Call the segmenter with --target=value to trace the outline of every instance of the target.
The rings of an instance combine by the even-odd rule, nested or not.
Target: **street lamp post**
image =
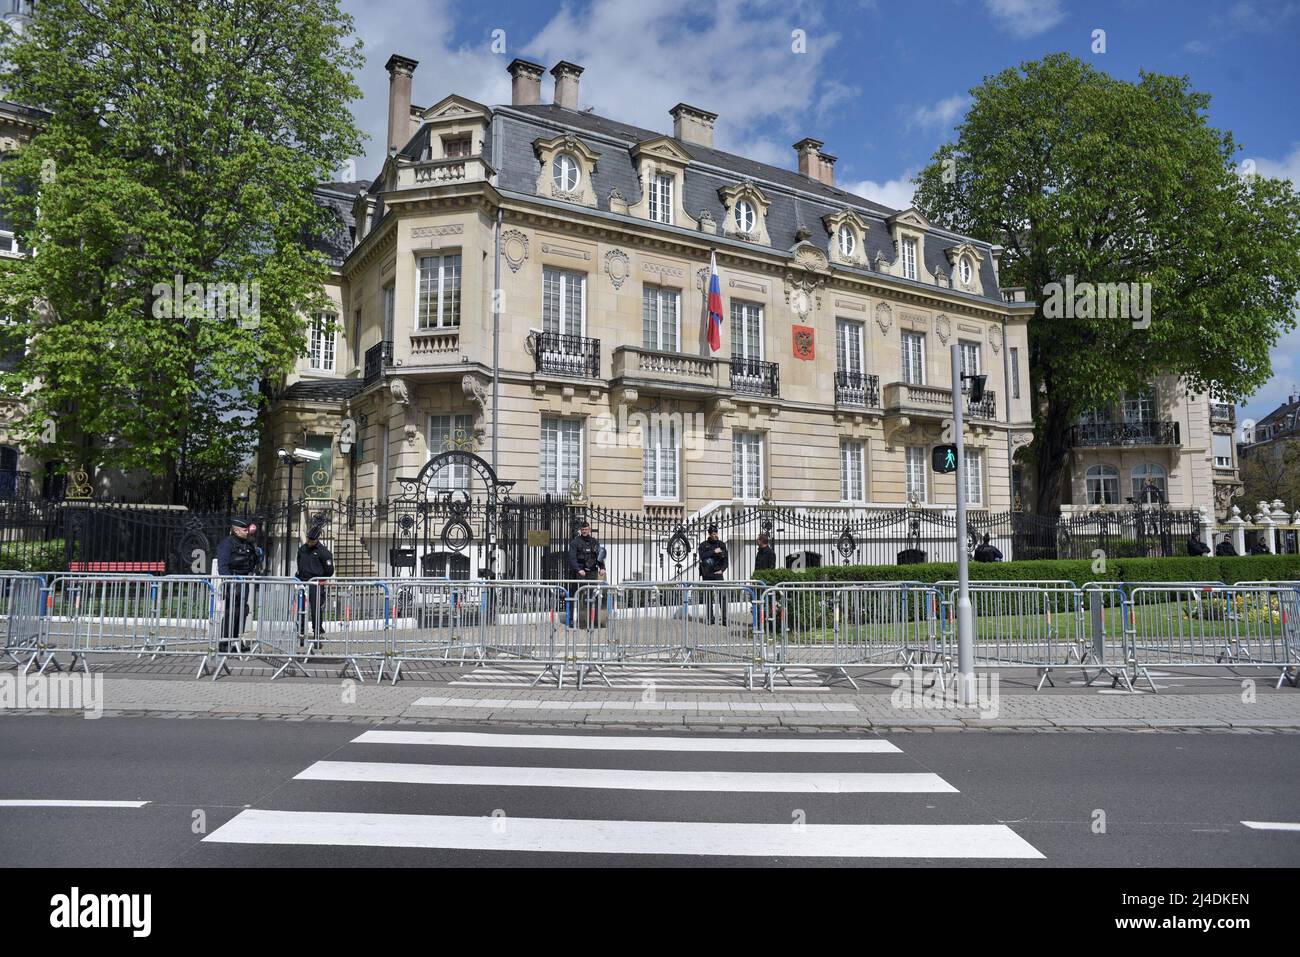
[[[957,505],[956,526],[959,589],[957,607],[958,664],[957,696],[959,705],[965,706],[974,703],[973,611],[969,591],[969,558],[966,545],[966,467],[964,459],[962,392],[963,375],[961,369],[960,345],[954,342],[950,348],[952,371],[953,413],[956,453],[956,501]]]

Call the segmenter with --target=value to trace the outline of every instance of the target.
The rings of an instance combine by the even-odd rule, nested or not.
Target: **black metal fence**
[[[747,579],[753,571],[759,534],[769,536],[780,567],[813,567],[835,564],[905,564],[912,561],[951,562],[957,559],[956,518],[949,508],[860,509],[732,504],[695,517],[622,511],[556,496],[508,496],[493,510],[485,500],[445,495],[431,503],[402,499],[382,503],[314,500],[259,508],[196,509],[97,502],[0,501],[0,567],[37,571],[110,570],[113,564],[130,563],[169,573],[206,573],[234,517],[247,517],[259,525],[255,537],[265,550],[267,574],[293,574],[296,551],[305,527],[319,521],[340,575],[469,577],[489,574],[522,581],[566,578],[565,553],[582,520],[590,521],[598,541],[605,546],[608,577],[613,581],[698,578],[698,550],[713,524],[729,551],[728,579]],[[1109,557],[1155,557],[1185,554],[1188,536],[1201,534],[1199,513],[1147,507],[1089,512],[1053,519],[1022,512],[972,512],[965,544],[971,551],[984,536],[1009,560],[1095,557],[1099,549]]]

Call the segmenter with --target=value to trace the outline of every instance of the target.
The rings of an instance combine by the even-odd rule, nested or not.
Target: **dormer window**
[[[752,233],[755,223],[755,215],[753,207],[749,202],[742,200],[735,205],[735,217],[736,227],[739,232],[746,233]]]
[[[672,224],[673,200],[673,175],[655,174],[651,181],[649,196],[649,217],[652,221],[665,224]]]
[[[577,188],[580,178],[579,165],[575,157],[567,153],[560,153],[555,158],[552,169],[554,182],[557,188],[565,192],[572,192]]]
[[[916,267],[916,240],[911,238],[904,238],[902,242],[902,274],[905,279],[916,280],[917,276]]]
[[[972,278],[973,272],[969,257],[962,257],[959,262],[959,274],[961,283],[964,285],[970,284]]]
[[[854,254],[856,247],[856,239],[851,229],[846,226],[841,226],[838,233],[838,244],[841,255],[846,258],[851,258]]]
[[[472,139],[467,136],[447,139],[444,140],[444,156],[447,158],[459,158],[471,156],[472,146]]]

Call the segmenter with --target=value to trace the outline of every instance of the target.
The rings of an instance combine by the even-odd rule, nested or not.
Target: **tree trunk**
[[[1053,518],[1057,516],[1069,478],[1066,472],[1070,418],[1065,410],[1048,394],[1042,430],[1039,436],[1036,476],[1036,513],[1040,516]]]

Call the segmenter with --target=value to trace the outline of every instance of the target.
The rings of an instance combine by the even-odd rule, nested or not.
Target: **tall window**
[[[657,499],[676,500],[678,496],[679,480],[679,461],[677,425],[671,417],[651,415],[650,423],[643,428],[643,494],[645,499]]]
[[[902,334],[902,360],[904,381],[909,384],[924,385],[925,379],[924,335],[918,333],[905,331]]]
[[[582,482],[582,446],[583,426],[582,421],[577,419],[543,418],[540,466],[540,488],[542,493],[560,494],[567,493],[574,482]]]
[[[762,361],[762,329],[763,313],[762,306],[756,303],[732,300],[730,310],[732,327],[731,334],[732,357],[758,361]]]
[[[865,485],[864,474],[865,444],[859,441],[843,441],[840,448],[841,470],[841,497],[843,501],[856,502],[865,501]]]
[[[1155,421],[1156,416],[1156,403],[1155,392],[1153,388],[1146,388],[1133,393],[1126,393],[1123,402],[1124,423],[1135,424]]]
[[[362,311],[359,309],[354,312],[354,320],[352,342],[352,353],[355,364],[360,365],[363,360],[363,355],[361,349]]]
[[[921,503],[928,503],[928,496],[927,447],[909,446],[906,450],[906,489],[909,499],[914,492]]]
[[[1009,351],[1009,361],[1011,376],[1011,380],[1012,394],[1013,398],[1020,398],[1020,376],[1018,356],[1019,351],[1018,347],[1011,347]]]
[[[1162,501],[1167,503],[1167,481],[1165,468],[1160,465],[1152,463],[1145,463],[1134,467],[1131,472],[1132,496],[1135,502],[1141,503]],[[1153,486],[1159,493],[1158,498],[1147,491],[1147,486]]]
[[[761,433],[733,431],[733,494],[734,498],[756,500],[762,496],[762,449],[763,441]]]
[[[333,315],[322,313],[315,316],[309,328],[309,366],[311,371],[335,372],[335,363],[336,332],[333,327],[335,320]]]
[[[1232,435],[1216,433],[1212,436],[1213,442],[1214,466],[1218,468],[1231,468],[1233,463]]]
[[[840,253],[845,257],[851,257],[854,253],[856,246],[856,239],[853,232],[846,226],[841,226],[838,232],[838,241]]]
[[[837,319],[836,325],[837,341],[837,372],[853,375],[860,375],[863,370],[863,323],[851,320]]]
[[[469,437],[472,429],[472,417],[466,413],[455,415],[433,415],[429,416],[428,449],[430,458],[450,449],[453,441],[458,437],[457,432]],[[443,466],[432,477],[429,487],[440,491],[458,489],[469,490],[470,484],[469,465],[461,464]]]
[[[379,501],[387,500],[388,496],[389,452],[389,426],[384,422],[378,427],[379,437],[377,445],[377,461],[378,469],[376,497]]]
[[[977,375],[981,374],[981,363],[980,344],[961,339],[960,344],[960,369],[963,376]],[[967,389],[967,385],[963,384],[963,392]]]
[[[678,331],[680,323],[680,290],[650,285],[645,285],[643,289],[643,341],[645,349],[676,352],[678,348]]]
[[[21,250],[21,245],[14,231],[12,222],[7,211],[0,208],[0,251],[18,254]],[[0,158],[0,163],[6,162],[14,158],[15,154],[8,154]],[[5,178],[0,174],[0,183]]]
[[[548,333],[577,336],[582,336],[585,328],[585,286],[586,274],[544,266],[543,279],[543,330]]]
[[[395,285],[387,285],[383,291],[384,321],[384,340],[390,342],[394,340],[395,306]]]
[[[26,353],[26,342],[22,329],[8,316],[0,315],[0,371],[7,372],[13,372]]]
[[[748,233],[753,230],[755,223],[755,214],[752,205],[745,200],[741,200],[736,203],[734,214],[737,229],[739,232]]]
[[[574,157],[566,153],[561,153],[556,156],[553,162],[552,176],[556,187],[565,192],[570,192],[576,189],[580,179],[578,162]]]
[[[914,280],[917,278],[916,261],[916,240],[911,238],[904,238],[902,241],[902,259],[903,277]]]
[[[667,224],[672,224],[673,188],[673,175],[655,174],[651,181],[649,193],[649,214],[652,221]]]
[[[417,309],[417,328],[422,329],[458,327],[460,323],[460,280],[461,258],[459,253],[439,256],[425,256],[419,258],[419,279]]]
[[[965,448],[964,453],[965,491],[968,505],[983,506],[983,456],[980,450]]]
[[[1086,472],[1086,486],[1087,504],[1094,505],[1114,505],[1119,503],[1119,476],[1118,469],[1109,465],[1093,465]]]

